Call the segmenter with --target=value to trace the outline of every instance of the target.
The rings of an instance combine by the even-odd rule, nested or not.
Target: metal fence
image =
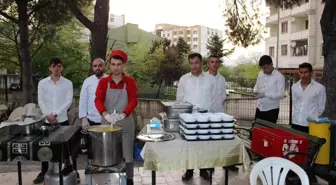
[[[255,113],[257,105],[257,100],[254,96],[252,92],[252,88],[242,87],[236,84],[232,83],[228,83],[227,90],[227,97],[225,103],[223,107],[225,112],[229,114],[234,115],[237,120],[242,121],[249,121],[249,122],[254,120]],[[176,92],[177,88],[174,86],[168,86],[162,85],[159,89],[159,86],[155,85],[153,86],[148,83],[138,83],[138,94],[139,98],[154,99],[176,100]],[[292,77],[286,77],[286,95],[284,99],[280,103],[280,109],[278,123],[287,124],[290,122],[290,91],[290,87],[292,83]],[[6,104],[6,94],[3,88],[0,95],[0,104]],[[7,99],[10,104],[13,98],[14,100],[17,93],[18,92],[14,93],[8,90]],[[0,75],[0,87],[4,83],[3,79],[4,77]],[[7,83],[7,87],[9,87],[11,83]]]

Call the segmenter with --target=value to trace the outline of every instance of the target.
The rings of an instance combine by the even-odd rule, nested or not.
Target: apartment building
[[[206,49],[206,45],[208,41],[211,37],[212,36],[216,34],[221,38],[223,38],[223,31],[221,30],[211,28],[199,25],[189,26],[184,26],[168,24],[156,24],[155,29],[155,33],[157,36],[162,37],[168,39],[172,41],[172,44],[176,44],[179,37],[181,37],[191,46],[191,50],[194,52],[198,52],[199,53],[203,56],[207,56],[208,54],[208,50]]]
[[[312,63],[314,70],[314,77],[321,78],[324,61],[322,54],[322,45],[323,41],[320,26],[320,20],[324,6],[321,1],[313,0],[301,0],[300,5],[294,5],[292,8],[288,7],[284,7],[280,10],[279,43],[279,48],[277,48],[278,11],[278,9],[272,6],[269,6],[270,14],[266,20],[266,24],[269,29],[269,36],[265,41],[265,50],[276,62],[276,55],[279,54],[278,63],[279,70],[285,74],[296,74],[297,72],[298,65],[304,62]]]

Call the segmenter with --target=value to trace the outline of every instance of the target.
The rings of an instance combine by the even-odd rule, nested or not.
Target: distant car
[[[14,91],[21,90],[20,84],[18,83],[11,83],[9,87],[10,92],[11,91]]]

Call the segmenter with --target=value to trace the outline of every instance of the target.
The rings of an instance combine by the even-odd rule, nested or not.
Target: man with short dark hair
[[[71,81],[61,76],[63,69],[63,64],[62,60],[54,56],[50,61],[49,71],[52,72],[50,76],[41,80],[38,84],[38,104],[43,114],[47,116],[46,124],[60,124],[61,126],[65,126],[69,125],[67,112],[70,107],[72,103],[73,95],[73,85]],[[42,167],[41,172],[33,182],[36,184],[40,184],[44,181],[44,177],[48,169],[48,162],[42,162]],[[76,163],[76,159],[73,159],[74,167],[77,171]],[[79,180],[79,174],[77,173],[78,182]]]
[[[259,66],[263,69],[258,75],[257,81],[253,89],[253,91],[258,99],[255,117],[255,119],[260,119],[268,121],[274,123],[276,123],[278,119],[280,104],[280,100],[284,97],[285,85],[285,79],[283,75],[273,67],[273,63],[271,57],[267,55],[263,55],[259,61]]]
[[[307,133],[309,133],[309,127],[307,119],[309,118],[316,119],[321,116],[325,109],[326,97],[326,92],[325,87],[321,84],[312,79],[311,80],[313,70],[312,65],[308,63],[303,63],[299,65],[299,70],[300,80],[292,86],[292,98],[293,112],[292,117],[293,115],[292,123],[291,127],[296,130]]]
[[[188,56],[189,65],[191,72],[184,75],[180,78],[177,91],[176,98],[177,102],[186,102],[190,103],[194,105],[194,111],[196,112],[198,108],[206,109],[212,111],[214,108],[215,86],[215,82],[214,77],[202,71],[202,56],[198,53],[193,53]],[[187,169],[186,173],[183,176],[181,180],[186,181],[190,180],[193,176],[193,169]],[[200,176],[206,180],[210,180],[210,176],[207,169],[200,169]]]

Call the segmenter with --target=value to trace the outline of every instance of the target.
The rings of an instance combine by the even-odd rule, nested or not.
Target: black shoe
[[[34,184],[40,184],[44,182],[44,178],[45,174],[46,173],[40,172],[38,175],[33,181]]]
[[[223,169],[228,169],[230,171],[234,172],[238,172],[239,170],[239,168],[233,165],[234,166],[223,167]]]
[[[210,176],[208,172],[208,170],[200,170],[200,175],[204,180],[209,181],[210,180]]]
[[[77,184],[81,183],[80,182],[80,176],[78,172],[76,170],[77,180]]]
[[[189,181],[193,176],[193,171],[189,170],[188,169],[182,177],[182,181]]]
[[[134,185],[134,183],[133,179],[127,179],[127,185]]]

